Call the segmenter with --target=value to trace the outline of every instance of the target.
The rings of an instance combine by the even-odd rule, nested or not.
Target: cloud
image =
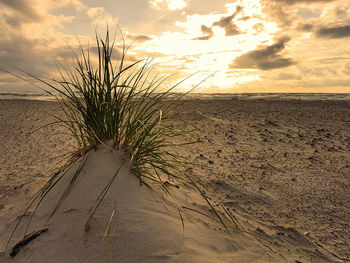
[[[45,28],[43,27],[57,26],[61,27],[63,23],[71,22],[75,17],[71,15],[66,15],[62,13],[58,14],[51,13],[52,9],[56,11],[59,8],[68,7],[71,12],[76,11],[74,10],[81,11],[87,7],[78,0],[63,0],[59,1],[53,0],[0,0],[0,23],[2,23],[2,28],[7,25],[19,31],[21,26],[23,30],[24,27],[30,24],[32,26],[37,26],[41,29]]]
[[[87,9],[87,6],[83,4],[83,3],[78,0],[62,0],[58,1],[56,0],[51,0],[50,6],[54,8],[62,7],[66,7],[68,6],[72,7],[77,10],[80,11]]]
[[[103,15],[103,14],[105,11],[103,7],[95,7],[93,8],[89,8],[87,12],[87,15],[91,18],[95,18],[95,17]]]
[[[203,36],[192,39],[194,40],[207,40],[211,38],[214,34],[211,28],[204,25],[202,25],[201,28],[201,30],[203,34]]]
[[[89,8],[87,11],[87,15],[93,20],[92,23],[93,25],[98,26],[98,25],[102,27],[103,28],[105,27],[107,23],[112,27],[116,26],[118,22],[118,19],[114,17],[110,14],[102,7],[96,7],[92,8]]]
[[[302,18],[307,19],[317,17],[315,18],[320,17],[321,13],[322,10],[317,8],[318,9],[306,8],[298,8],[297,15],[301,16]]]
[[[230,65],[230,68],[245,69],[251,69],[270,70],[278,68],[282,68],[290,66],[297,63],[289,58],[283,58],[279,53],[285,48],[285,44],[291,39],[288,37],[283,37],[275,43],[273,45],[251,51],[242,55],[235,59],[234,63]]]
[[[262,5],[264,14],[271,18],[273,21],[277,22],[280,27],[287,27],[291,25],[293,21],[294,20],[291,18],[292,14],[291,16],[292,9],[288,8],[286,8],[285,1],[281,1],[275,0],[274,1],[268,0],[261,0]]]
[[[1,11],[0,12],[5,19],[6,23],[12,26],[13,27],[17,27],[27,22],[39,22],[43,20],[43,17],[38,10],[33,7],[30,3],[29,1],[23,0],[19,0],[15,1],[11,0],[1,0],[0,3],[0,7],[2,6],[3,7]]]
[[[335,0],[273,0],[273,1],[282,3],[288,5],[292,4],[305,3],[309,4],[316,3],[329,3],[333,1],[337,1]]]
[[[251,19],[253,17],[249,16],[244,16],[238,19],[240,21],[246,21]]]
[[[214,22],[212,26],[218,26],[224,28],[226,32],[226,36],[233,36],[241,33],[238,27],[234,24],[232,20],[241,12],[243,8],[241,6],[237,6],[236,9],[236,11],[230,16],[220,18],[220,20],[215,22]]]
[[[336,16],[340,16],[344,15],[346,16],[348,11],[349,5],[348,6],[344,5],[338,5],[340,6],[336,6],[334,10],[334,12]]]
[[[49,11],[59,7],[68,6],[77,9],[81,9],[85,6],[76,0],[65,0],[59,1],[47,0],[43,1],[27,0],[0,0],[0,22],[2,26],[2,36],[0,40],[0,67],[12,71],[15,67],[40,77],[49,76],[55,68],[55,61],[57,57],[62,57],[63,51],[60,55],[58,48],[65,44],[62,37],[66,35],[56,30],[59,28],[63,28],[63,24],[71,22],[74,18],[73,16],[66,16],[63,14],[53,14]]]
[[[290,73],[281,72],[280,74],[279,72],[278,79],[281,80],[302,80],[302,79],[301,75],[298,75]]]
[[[270,17],[273,21],[277,22],[280,27],[288,30],[292,26],[304,22],[311,22],[306,20],[325,19],[324,14],[329,8],[334,6],[339,0],[260,0],[263,7],[264,13]]]
[[[153,39],[153,38],[146,35],[137,35],[129,33],[126,33],[126,35],[128,39],[136,41],[137,43],[149,41]]]
[[[160,10],[162,9],[175,10],[180,10],[186,7],[187,6],[187,2],[183,0],[150,0],[149,3],[152,8]]]
[[[186,7],[187,5],[187,3],[185,1],[181,0],[169,0],[168,3],[168,8],[171,10],[176,10],[180,9],[180,10]]]
[[[300,24],[295,28],[299,31],[310,32],[314,27],[315,26],[309,23],[302,23]]]
[[[319,59],[317,59],[314,61],[318,64],[325,64],[329,65],[331,63],[337,63],[345,61],[350,61],[350,57],[348,56],[335,56],[331,57],[327,57]]]
[[[336,39],[350,37],[350,26],[341,26],[337,27],[321,27],[316,31],[316,35],[319,37],[324,38],[329,38]]]
[[[226,0],[205,1],[201,0],[186,0],[187,4],[186,8],[182,9],[187,13],[185,14],[191,15],[195,14],[200,15],[207,15],[214,12],[219,14],[224,12],[227,10],[227,6],[226,6],[228,1]]]
[[[350,75],[350,63],[346,63],[343,68],[343,74]]]
[[[232,36],[237,35],[242,33],[237,26],[233,23],[233,19],[241,12],[243,8],[241,6],[237,6],[235,12],[230,16],[224,16],[219,19],[219,20],[214,22],[211,27],[209,27],[205,25],[201,25],[201,31],[203,35],[204,36],[197,37],[192,40],[208,40],[214,36],[214,31],[213,33],[212,27],[218,26],[224,28],[225,30],[225,35],[228,36]]]
[[[25,0],[1,0],[0,3],[0,4],[10,8],[11,9],[16,12],[21,14],[28,19],[34,21],[39,21],[41,18],[41,16],[37,11],[31,4],[30,6],[30,2]]]
[[[33,40],[25,38],[21,35],[16,33],[6,35],[6,39],[0,40],[0,67],[7,70],[12,71],[16,68],[32,74],[39,77],[47,76],[50,72],[55,66],[55,59],[56,55],[52,49],[47,49],[43,47],[41,42],[37,40]]]

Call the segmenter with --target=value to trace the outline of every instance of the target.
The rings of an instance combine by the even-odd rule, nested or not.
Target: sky
[[[95,32],[103,37],[107,23],[113,33],[119,26],[127,43],[135,41],[128,53],[128,62],[149,57],[155,57],[155,69],[163,74],[174,74],[173,82],[197,73],[183,83],[181,88],[187,90],[210,75],[197,92],[215,93],[288,92],[350,93],[350,1],[340,0],[209,0],[75,0],[0,0],[0,68],[13,72],[24,71],[44,79],[57,79],[57,63],[71,64],[72,60],[72,49],[78,47],[79,41],[83,46],[94,45]],[[39,91],[27,83],[0,70],[0,93]],[[121,43],[121,37],[117,34],[117,43]],[[120,52],[120,44],[117,44],[117,52]]]

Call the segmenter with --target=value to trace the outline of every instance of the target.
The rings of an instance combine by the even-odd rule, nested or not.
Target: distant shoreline
[[[184,99],[240,99],[245,100],[260,99],[279,100],[279,99],[310,101],[350,101],[350,93],[211,93],[213,94],[205,93],[191,93],[184,96]],[[0,93],[0,99],[16,99],[31,100],[48,101],[52,101],[56,100],[51,96],[46,95],[48,94],[32,93],[8,93]]]

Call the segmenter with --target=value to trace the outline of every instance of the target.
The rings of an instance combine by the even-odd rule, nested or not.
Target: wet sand
[[[267,100],[241,100],[233,99],[201,100],[187,100],[178,110],[177,118],[190,122],[199,129],[192,136],[184,134],[182,141],[198,140],[203,141],[178,152],[189,160],[202,166],[194,166],[186,172],[200,179],[209,190],[213,201],[224,204],[239,220],[245,228],[251,231],[263,231],[267,235],[288,239],[290,243],[300,243],[304,236],[320,250],[324,249],[339,262],[346,262],[350,260],[350,121],[350,103],[329,101]],[[63,163],[57,164],[63,155],[74,149],[74,142],[61,127],[52,126],[44,127],[32,134],[37,128],[54,120],[52,114],[62,115],[56,103],[25,100],[0,100],[0,147],[4,150],[1,156],[0,185],[0,221],[5,222],[11,219],[22,210],[24,203],[33,196],[35,192]],[[316,254],[313,262],[319,262]]]

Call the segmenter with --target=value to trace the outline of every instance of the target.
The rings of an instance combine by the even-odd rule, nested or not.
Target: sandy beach
[[[268,99],[247,100],[233,99],[194,99],[185,101],[175,114],[179,120],[184,120],[198,127],[193,135],[184,134],[180,142],[195,140],[202,141],[177,152],[195,164],[185,171],[200,180],[208,190],[215,205],[222,204],[237,218],[244,231],[251,233],[233,232],[229,237],[220,225],[199,214],[189,212],[185,217],[185,239],[177,233],[182,233],[181,226],[173,211],[156,211],[149,193],[143,193],[149,198],[146,204],[153,212],[140,223],[153,222],[154,218],[162,218],[163,224],[158,224],[160,230],[171,229],[167,245],[173,249],[162,248],[162,257],[157,249],[157,257],[142,258],[130,257],[133,249],[139,248],[143,244],[127,243],[119,238],[118,249],[125,252],[118,262],[308,262],[350,262],[350,101],[312,101]],[[26,255],[35,251],[39,256],[36,243],[46,238],[44,234],[27,245],[18,255],[18,261],[11,261],[4,248],[17,217],[25,208],[40,188],[64,163],[61,157],[75,149],[74,141],[62,128],[54,125],[38,128],[55,120],[52,115],[64,116],[56,102],[11,99],[13,100],[0,100],[0,146],[2,150],[0,157],[0,252],[5,252],[0,259],[6,262],[26,262]],[[186,192],[193,207],[210,214],[204,201],[199,198],[188,185],[180,185],[174,190],[182,201]],[[123,228],[126,236],[133,227],[126,224]],[[52,244],[60,251],[59,245],[65,243],[62,239]],[[158,231],[152,239],[157,240],[163,235]],[[73,254],[68,253],[72,262],[77,262]],[[100,260],[90,262],[107,262],[103,255]],[[155,246],[159,246],[158,242],[150,243]],[[31,262],[38,258],[32,255]],[[275,246],[276,241],[283,246]],[[133,232],[139,232],[137,227]]]

